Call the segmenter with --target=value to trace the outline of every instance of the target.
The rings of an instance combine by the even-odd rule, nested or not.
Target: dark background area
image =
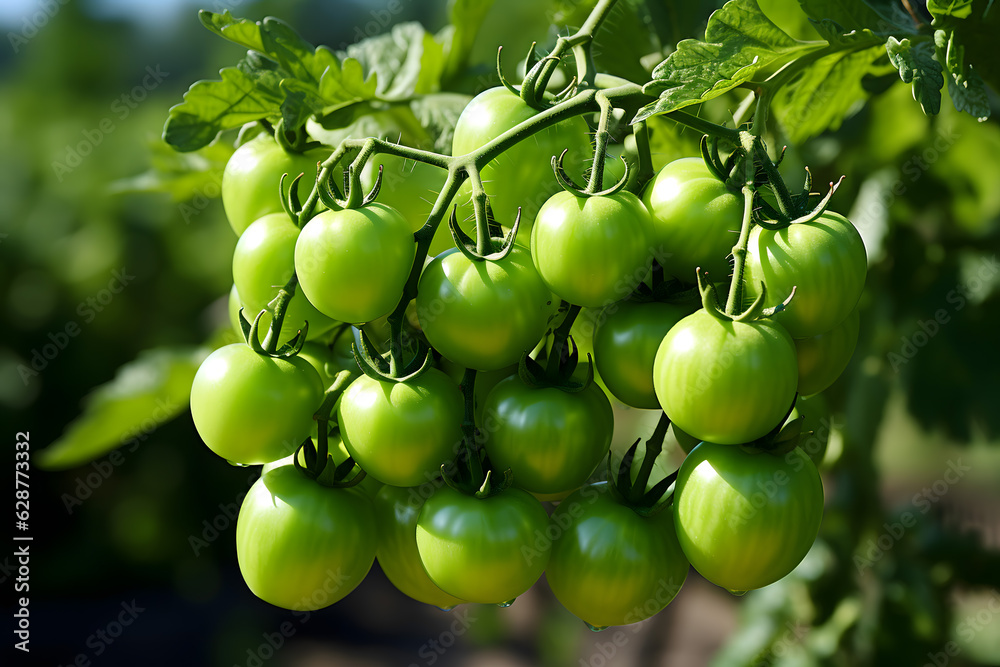
[[[803,565],[784,581],[737,600],[692,574],[678,599],[652,621],[594,635],[560,606],[542,581],[508,610],[472,605],[444,613],[404,598],[377,570],[344,601],[304,619],[256,600],[242,582],[235,559],[235,510],[257,472],[229,467],[200,443],[187,412],[164,424],[154,417],[133,443],[86,465],[59,472],[31,471],[31,649],[4,664],[70,665],[81,656],[95,665],[600,665],[875,664],[920,666],[943,654],[949,665],[1000,665],[1000,517],[1000,353],[997,348],[1000,219],[1000,125],[960,115],[946,102],[939,117],[927,119],[894,74],[870,84],[879,94],[835,131],[790,148],[784,167],[792,175],[808,164],[820,183],[848,175],[831,207],[852,217],[866,240],[870,263],[859,345],[851,367],[825,397],[838,417],[824,471],[828,505],[820,540]],[[69,2],[5,5],[0,60],[0,415],[7,441],[28,430],[33,455],[58,438],[79,412],[82,398],[145,348],[200,344],[225,322],[234,237],[208,178],[190,187],[189,198],[137,191],[137,180],[165,150],[158,138],[167,112],[194,80],[214,77],[244,54],[200,27],[193,2]],[[446,23],[444,2],[418,0],[338,2],[234,2],[203,5],[254,19],[279,15],[311,42],[337,48],[410,19],[437,30]],[[497,44],[523,55],[532,40],[551,40],[550,19],[577,2],[499,2],[483,29],[474,59],[488,82]],[[714,2],[672,3],[670,42],[700,35]],[[796,3],[772,0],[760,3],[784,29],[806,38],[810,29]],[[878,540],[904,511],[917,515],[917,525],[882,550]],[[619,411],[622,440],[653,425],[648,416]],[[16,561],[5,548],[0,578],[7,591],[16,577]],[[956,462],[971,468],[954,483],[942,483]],[[38,353],[45,361],[37,376],[20,370]],[[132,604],[134,618],[116,638],[116,623]],[[928,334],[928,324],[942,308],[950,320]],[[119,294],[109,290],[117,273],[132,276]],[[693,137],[684,134],[670,150],[689,152]],[[149,68],[163,81],[144,87]],[[220,174],[225,154],[205,172]]]

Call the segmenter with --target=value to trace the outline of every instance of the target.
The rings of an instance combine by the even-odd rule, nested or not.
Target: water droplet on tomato
[[[594,632],[600,632],[605,630],[609,627],[607,626],[596,626],[585,622],[585,623],[590,630]]]
[[[498,602],[498,606],[502,608],[506,608],[511,606],[514,602],[516,598],[513,598],[505,602],[499,603]]]

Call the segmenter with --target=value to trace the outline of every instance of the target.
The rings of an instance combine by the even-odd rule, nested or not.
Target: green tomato
[[[300,184],[300,197],[303,201],[313,185],[317,171],[317,163],[326,159],[330,154],[329,149],[315,149],[302,154],[286,153],[270,135],[263,134],[237,148],[224,169],[222,183],[222,201],[227,218],[238,236],[253,222],[266,215],[283,211],[279,189],[280,177],[287,172],[286,189],[297,175],[303,174]]]
[[[653,370],[656,353],[663,339],[672,327],[692,311],[689,307],[657,302],[638,303],[625,301],[608,307],[602,314],[594,335],[594,357],[596,366],[609,391],[619,400],[629,406],[644,409],[655,409],[659,408],[653,384]]]
[[[829,331],[807,338],[795,339],[799,373],[798,391],[802,395],[806,396],[818,393],[828,388],[845,370],[853,354],[858,340],[860,321],[856,308],[845,320]]]
[[[362,374],[346,390],[338,403],[338,420],[345,445],[352,456],[367,473],[384,483],[395,486],[415,486],[436,478],[441,465],[454,457],[463,436],[461,429],[464,411],[464,397],[450,378],[438,369],[430,368],[415,378],[402,382],[375,380]]]
[[[237,243],[233,257],[233,273],[235,289],[244,309],[244,315],[250,322],[276,298],[279,288],[287,283],[295,272],[294,261],[295,248],[300,231],[284,212],[264,216],[247,227]],[[336,322],[319,312],[307,299],[300,288],[296,290],[287,308],[279,341],[284,342],[291,339],[304,326],[305,322],[309,322],[308,339],[314,339],[322,335],[334,326]],[[261,320],[262,335],[272,319],[268,312]]]
[[[291,464],[267,471],[251,488],[242,504],[237,522],[237,553],[240,570],[249,588],[257,597],[276,606],[292,610],[317,610],[333,604],[351,592],[364,578],[373,564],[376,550],[375,512],[371,500],[359,491],[324,487],[305,477]]]
[[[425,499],[413,489],[385,485],[376,495],[375,502],[379,536],[377,558],[382,570],[393,585],[404,594],[418,601],[448,610],[464,601],[442,591],[429,577],[424,569],[419,556],[416,539],[417,520]]]
[[[674,499],[674,512],[677,534],[681,547],[693,567],[709,581],[734,592],[742,592],[766,586],[784,577],[803,559],[817,536],[823,513],[823,487],[815,465],[799,448],[777,455],[730,446],[702,443],[689,454],[679,470]]]
[[[421,562],[430,579],[443,590],[456,597],[470,602],[506,604],[529,589],[541,575],[548,561],[550,545],[544,536],[548,523],[548,516],[539,501],[521,489],[509,488],[495,495],[482,499],[466,495],[447,486],[440,486],[425,503],[418,517],[416,527],[416,543]]]
[[[685,581],[689,567],[675,534],[673,513],[668,509],[646,518],[614,499],[605,482],[581,488],[561,502],[552,515],[550,532],[556,534],[546,574],[548,582],[558,600],[571,612],[595,629],[639,622],[656,614],[672,601]]]
[[[622,299],[634,290],[648,272],[653,257],[651,243],[651,223],[648,214],[637,196],[624,191],[614,195],[582,197],[563,191],[552,196],[539,210],[531,236],[531,255],[539,274],[550,290],[573,304],[591,307],[601,307]]]
[[[323,212],[311,219],[303,229],[295,246],[294,263],[301,289],[312,304],[321,312],[332,318],[353,324],[370,322],[390,313],[399,303],[416,255],[416,246],[409,223],[394,209],[378,203],[372,203],[360,208]]]
[[[313,423],[313,415],[323,400],[323,386],[318,374],[306,361],[298,358],[278,359],[257,354],[244,343],[226,345],[216,350],[201,364],[194,378],[190,398],[193,421],[200,436],[212,451],[231,462],[249,465],[266,463],[283,457],[294,451],[308,436]]]
[[[737,243],[743,214],[743,198],[730,191],[725,184],[712,174],[701,158],[682,158],[669,163],[660,170],[644,189],[642,198],[653,219],[653,242],[660,251],[660,261],[666,273],[686,283],[695,282],[697,268],[707,272],[713,280],[721,280],[732,274],[729,259],[733,246]]]
[[[806,338],[827,332],[845,320],[857,304],[864,286],[867,270],[867,258],[863,240],[854,225],[842,215],[828,211],[812,222],[794,224],[777,232],[757,227],[750,234],[745,276],[747,295],[752,298],[759,294],[761,281],[767,286],[766,305],[770,307],[783,302],[795,287],[797,292],[788,307],[775,315],[773,319],[784,326],[794,338]]]
[[[420,325],[430,344],[448,359],[463,366],[483,371],[497,370],[517,363],[524,352],[533,349],[544,334],[550,318],[558,307],[553,296],[538,275],[525,248],[515,245],[509,255],[501,260],[470,261],[456,249],[438,255],[424,269],[418,284],[416,311]]]
[[[778,425],[791,407],[796,391],[798,372],[793,340],[781,326],[768,320],[749,322],[723,321],[702,309],[680,321],[667,333],[658,349],[654,363],[654,388],[661,406],[678,428],[703,441],[724,444],[747,443],[766,434]]]
[[[492,463],[498,470],[511,469],[515,486],[545,497],[572,491],[584,484],[608,453],[614,426],[614,417],[610,403],[600,387],[594,383],[574,394],[555,387],[528,387],[517,374],[498,383],[486,399],[482,429],[486,435],[485,447]]]
[[[497,222],[506,227],[512,226],[520,206],[521,212],[520,238],[527,238],[539,207],[552,195],[561,190],[551,168],[551,159],[569,149],[563,163],[571,174],[579,177],[592,155],[589,129],[582,117],[576,116],[560,122],[520,142],[481,169],[481,177]],[[480,93],[463,110],[456,124],[451,153],[457,157],[467,154],[481,147],[517,125],[540,113],[504,87],[495,87]],[[460,205],[459,220],[464,220],[473,215],[471,203],[471,185],[466,181],[453,202]]]

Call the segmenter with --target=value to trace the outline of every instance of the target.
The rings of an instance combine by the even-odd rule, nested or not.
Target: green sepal
[[[502,53],[503,47],[499,45],[497,54],[496,67],[498,77],[501,84],[511,93],[520,97],[520,92],[516,87],[511,84],[504,74],[502,62]]]
[[[250,324],[244,314],[244,310],[241,306],[239,313],[240,326],[245,343],[258,354],[275,358],[287,359],[296,356],[301,350],[305,343],[308,332],[308,321],[304,322],[302,329],[298,330],[294,337],[274,352],[267,352],[265,345],[261,343],[259,335],[261,318],[268,310],[263,308]],[[279,334],[274,331],[274,321],[264,341],[270,336]]]
[[[577,197],[582,198],[602,196],[610,196],[621,192],[627,184],[630,172],[630,168],[624,156],[619,156],[624,165],[623,176],[616,184],[599,192],[589,194],[585,189],[578,186],[564,169],[563,162],[568,149],[564,149],[558,157],[552,156],[551,165],[557,181],[564,190]]]
[[[482,256],[478,253],[476,241],[459,226],[457,219],[457,204],[454,208],[449,219],[449,228],[451,232],[454,244],[467,259],[474,262],[504,260],[513,250],[513,245],[520,227],[521,215],[521,208],[519,207],[513,225],[507,234],[502,240],[497,236],[492,236],[494,230],[503,231],[493,217],[491,208],[488,201],[486,202],[487,227],[491,236],[489,243],[492,252]]]

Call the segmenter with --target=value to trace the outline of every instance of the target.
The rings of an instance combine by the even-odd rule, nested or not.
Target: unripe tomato
[[[425,500],[414,488],[404,488],[384,485],[375,497],[375,505],[378,524],[379,543],[376,556],[383,571],[392,584],[404,594],[418,601],[445,609],[451,609],[464,601],[443,591],[430,579],[421,563],[416,542],[416,523]]]
[[[287,174],[286,189],[297,175],[304,174],[299,184],[300,199],[304,200],[314,184],[318,163],[330,156],[330,149],[315,149],[302,154],[286,153],[270,135],[263,134],[237,148],[224,169],[222,183],[222,201],[227,218],[238,236],[252,223],[265,215],[282,212],[279,184],[282,174]]]
[[[286,465],[268,471],[252,486],[242,504],[237,522],[236,540],[239,568],[248,586],[256,596],[274,605],[291,610],[317,610],[337,602],[353,590],[364,578],[374,562],[377,540],[374,508],[370,499],[353,488],[328,488],[308,479],[292,465]]]
[[[801,395],[808,396],[825,390],[841,375],[851,359],[858,340],[860,320],[857,308],[846,319],[829,331],[807,338],[795,339],[799,373],[799,381],[798,390]]]
[[[731,274],[729,256],[738,239],[743,213],[743,199],[728,189],[726,185],[712,174],[701,158],[683,158],[667,163],[646,186],[642,195],[643,202],[651,215],[653,223],[653,241],[663,257],[660,262],[666,273],[688,283],[694,282],[698,266],[714,280],[721,280]]]
[[[539,274],[551,291],[573,304],[590,307],[602,307],[622,299],[634,290],[647,274],[654,256],[651,244],[651,223],[648,213],[636,196],[626,191],[612,195],[580,197],[565,190],[552,196],[538,212],[531,235],[531,255]]]
[[[761,281],[767,286],[767,306],[774,306],[784,301],[796,286],[796,293],[786,310],[775,315],[774,320],[783,325],[794,338],[806,338],[827,332],[845,320],[857,304],[864,286],[867,270],[866,250],[859,232],[847,218],[828,210],[813,222],[794,224],[777,232],[757,227],[750,234],[745,277],[747,294],[751,299],[759,293]]]
[[[482,499],[466,495],[447,486],[441,486],[425,503],[417,520],[416,541],[421,562],[430,579],[443,590],[456,597],[472,602],[503,604],[509,602],[529,589],[544,571],[549,559],[550,545],[544,538],[548,517],[540,502],[522,489],[509,488],[495,495]]]
[[[677,534],[682,549],[694,568],[708,580],[731,591],[741,592],[763,587],[784,577],[803,559],[818,534],[823,512],[823,488],[815,465],[799,448],[777,455],[732,446],[702,443],[689,454],[680,468],[675,490],[674,507]]]
[[[633,407],[644,409],[659,409],[653,383],[653,370],[656,353],[664,337],[674,325],[691,312],[691,308],[659,302],[636,303],[625,301],[608,307],[601,316],[594,335],[594,358],[597,369],[610,392],[620,401]]]
[[[464,407],[463,396],[451,379],[438,369],[430,368],[417,377],[402,383],[376,380],[364,375],[354,380],[341,397],[338,406],[338,420],[345,445],[352,456],[368,474],[386,484],[397,486],[415,486],[435,478],[442,464],[454,458],[462,436],[461,426]]]
[[[313,415],[323,400],[323,385],[317,373],[303,358],[279,359],[258,354],[244,343],[226,345],[214,351],[197,370],[191,392],[191,407],[192,417],[199,434],[211,450],[229,461],[249,465],[266,463],[283,457],[294,451],[308,436],[313,423]]]
[[[323,212],[311,219],[302,230],[295,247],[294,263],[302,291],[312,304],[321,312],[334,319],[355,324],[370,322],[390,313],[399,303],[416,254],[416,245],[409,224],[398,211],[379,203],[372,203],[360,208]]]
[[[675,535],[673,514],[668,508],[650,517],[641,516],[612,497],[605,482],[582,487],[561,502],[551,517],[552,532],[556,534],[546,575],[548,582],[557,598],[571,612],[595,629],[639,622],[659,612],[674,598],[686,579],[689,565]]]
[[[248,226],[237,243],[233,257],[233,275],[235,288],[244,308],[244,316],[250,321],[277,296],[278,289],[290,280],[295,270],[294,261],[295,247],[300,231],[287,215],[283,212],[264,216]],[[322,335],[335,325],[334,320],[319,312],[307,299],[301,288],[297,288],[287,307],[282,325],[281,343],[290,339],[309,321],[308,339],[314,339]],[[260,326],[263,334],[272,319],[269,313],[261,318]]]
[[[558,309],[558,302],[542,281],[532,263],[528,250],[515,244],[509,255],[501,260],[471,261],[456,249],[442,253],[426,266],[420,278],[416,300],[416,310],[420,325],[430,344],[448,359],[463,366],[483,371],[497,370],[517,363],[524,352],[533,349],[545,332],[550,318]]]
[[[658,349],[654,363],[654,387],[660,405],[679,428],[702,441],[724,444],[747,443],[766,434],[778,425],[790,408],[795,394],[798,375],[794,344],[787,332],[778,324],[765,320],[742,322],[720,320],[702,309],[682,320],[669,331]]]
[[[614,425],[614,417],[610,402],[596,382],[579,392],[571,393],[555,387],[528,387],[517,374],[502,381],[489,393],[483,411],[489,418],[485,447],[493,464],[500,470],[511,468],[515,485],[543,498],[575,490],[587,480],[607,454],[611,441]]]

